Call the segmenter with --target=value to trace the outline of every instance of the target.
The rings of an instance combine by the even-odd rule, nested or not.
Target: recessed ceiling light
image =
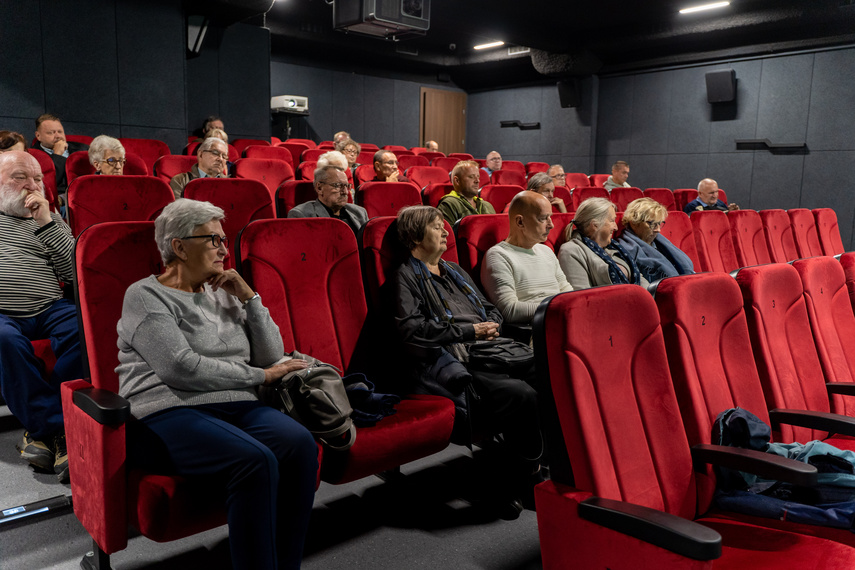
[[[505,43],[502,41],[496,41],[494,42],[488,43],[474,46],[474,49],[478,50],[485,49],[502,46]]]
[[[731,3],[728,1],[724,1],[722,2],[718,2],[687,8],[681,9],[679,12],[682,14],[686,14],[701,11],[719,8],[726,7]]]

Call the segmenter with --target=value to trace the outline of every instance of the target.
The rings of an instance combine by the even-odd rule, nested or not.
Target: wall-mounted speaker
[[[560,106],[563,108],[574,108],[580,106],[580,82],[576,79],[560,80],[557,84],[560,102]]]
[[[725,69],[705,73],[708,103],[718,103],[731,102],[736,99],[736,77],[734,69]]]

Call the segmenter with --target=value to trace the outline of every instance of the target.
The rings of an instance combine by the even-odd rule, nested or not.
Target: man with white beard
[[[44,194],[41,169],[33,156],[21,150],[0,154],[0,389],[11,411],[25,427],[23,438],[16,446],[23,458],[38,469],[55,473],[61,482],[68,481],[68,467],[59,384],[65,381],[82,377],[81,354],[75,305],[64,297],[59,282],[71,283],[74,239],[70,230],[58,214],[51,212]],[[43,364],[34,354],[31,341],[49,338],[57,360],[53,372],[46,378]]]

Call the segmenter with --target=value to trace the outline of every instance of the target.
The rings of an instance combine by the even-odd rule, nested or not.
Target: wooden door
[[[466,144],[466,115],[467,95],[463,92],[422,87],[420,95],[420,146],[424,146],[425,140],[435,140],[439,145],[440,151],[447,154],[454,152],[465,152]]]

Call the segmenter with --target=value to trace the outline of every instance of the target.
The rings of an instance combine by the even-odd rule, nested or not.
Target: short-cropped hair
[[[196,152],[197,156],[202,152],[206,150],[210,150],[214,145],[218,144],[222,144],[228,148],[228,144],[219,138],[215,137],[208,137],[198,147]]]
[[[202,134],[204,135],[209,129],[210,123],[217,121],[222,122],[222,118],[218,116],[213,115],[209,115],[204,119],[202,127]]]
[[[315,185],[323,181],[325,181],[330,171],[336,171],[341,172],[344,170],[338,166],[330,164],[325,165],[317,167],[314,172],[313,180]]]
[[[576,235],[580,234],[589,237],[590,228],[593,223],[603,223],[608,215],[609,208],[615,208],[614,204],[606,198],[598,197],[593,197],[585,200],[580,204],[574,217],[573,223],[568,225],[565,231],[565,236],[568,241]]]
[[[384,155],[388,153],[395,155],[391,151],[382,149],[379,149],[379,150],[375,152],[373,159],[373,163],[380,162],[382,162],[383,158],[383,154]]]
[[[454,177],[460,176],[460,173],[464,168],[475,167],[477,170],[479,167],[478,163],[472,160],[464,160],[457,163],[453,168],[451,172],[451,178],[453,182]]]
[[[22,143],[25,149],[28,148],[27,142],[23,135],[17,132],[6,130],[2,130],[0,133],[0,150],[8,149],[18,143]]]
[[[37,131],[41,124],[45,121],[51,120],[54,121],[60,121],[60,118],[58,116],[48,113],[44,113],[36,118],[35,123]]]
[[[632,224],[638,224],[646,222],[664,221],[668,215],[667,209],[660,203],[650,198],[645,197],[634,200],[629,203],[623,215],[622,223],[626,228]]]
[[[628,167],[630,166],[628,162],[619,160],[615,162],[612,166],[612,170],[614,170],[619,167],[624,166]]]
[[[342,152],[349,146],[355,146],[358,154],[361,152],[361,145],[352,139],[347,138],[335,144],[335,150]]]
[[[192,235],[196,227],[212,221],[218,221],[225,218],[224,211],[210,202],[179,198],[165,207],[162,212],[155,220],[155,240],[165,266],[177,258],[172,248],[172,239]]]
[[[401,242],[408,250],[412,251],[424,238],[427,227],[438,218],[442,219],[442,214],[438,209],[431,206],[411,206],[403,208],[398,212],[397,221],[397,225],[398,235]]]
[[[94,166],[96,162],[100,162],[104,160],[104,155],[107,149],[118,153],[124,158],[126,153],[125,149],[118,139],[105,135],[99,135],[93,139],[89,146],[89,161]]]
[[[547,173],[543,172],[538,172],[531,176],[529,180],[526,188],[527,190],[536,191],[542,186],[548,183],[553,183],[552,179]]]

